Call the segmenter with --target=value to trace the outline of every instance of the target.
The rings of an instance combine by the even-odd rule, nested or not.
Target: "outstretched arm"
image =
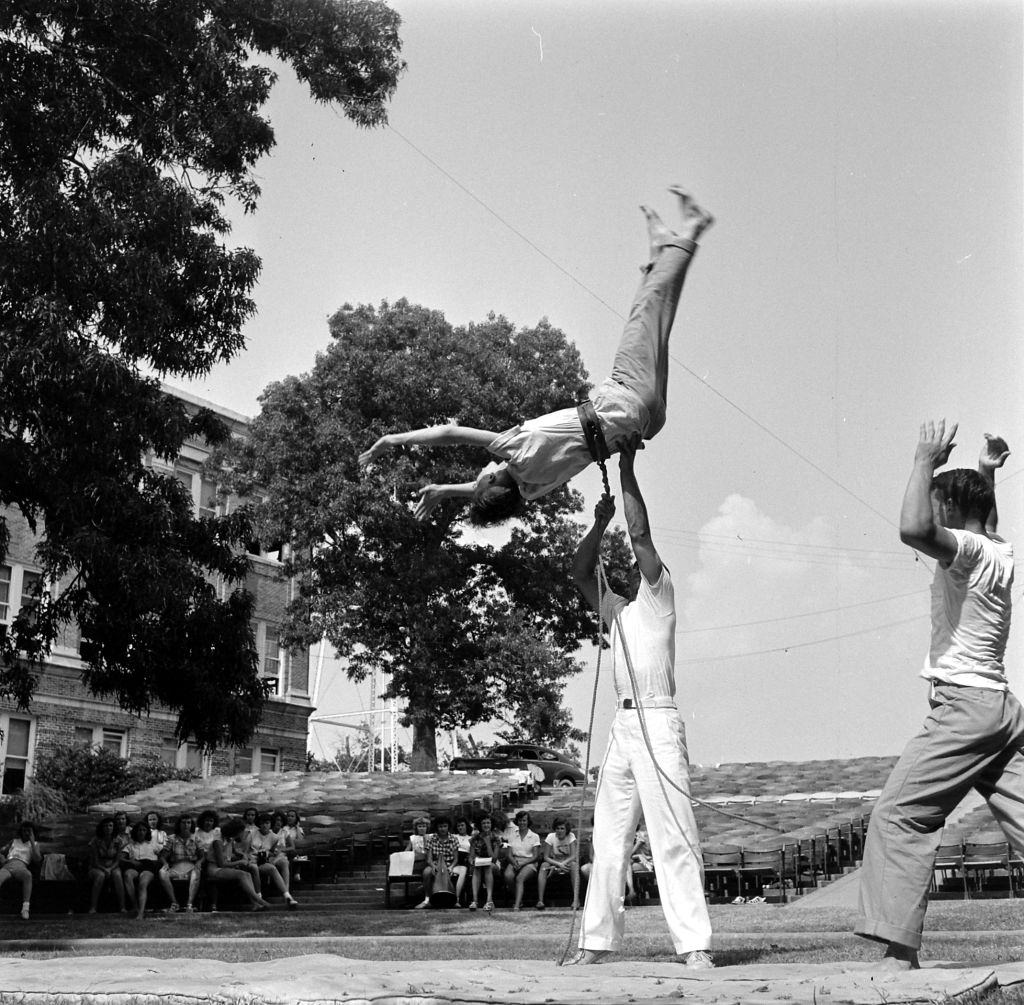
[[[648,584],[655,584],[661,576],[663,564],[653,544],[647,510],[635,476],[634,467],[636,444],[628,444],[621,448],[619,456],[620,480],[622,492],[624,513],[632,548],[641,573]]]
[[[922,423],[911,476],[906,489],[900,516],[900,539],[917,550],[944,563],[950,563],[957,554],[957,540],[952,533],[935,520],[932,505],[932,482],[935,470],[946,462],[955,444],[953,440],[958,426],[954,423],[947,434],[944,420],[940,420],[937,429],[933,422]]]
[[[359,464],[365,467],[393,448],[404,445],[453,445],[462,444],[486,446],[494,440],[498,434],[490,431],[460,426],[454,423],[447,423],[442,425],[433,426],[401,433],[387,434],[381,437],[367,450],[359,455]]]
[[[601,541],[615,510],[614,498],[603,494],[595,508],[595,521],[576,549],[573,566],[573,582],[594,610],[600,612],[597,572]]]
[[[978,463],[978,472],[991,488],[993,492],[993,504],[986,520],[985,529],[987,534],[996,534],[998,525],[998,514],[995,499],[995,470],[1002,467],[1010,453],[1007,444],[1003,438],[985,433],[985,440]]]

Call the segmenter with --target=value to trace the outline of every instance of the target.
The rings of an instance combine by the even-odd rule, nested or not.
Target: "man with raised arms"
[[[651,208],[641,207],[647,219],[651,255],[624,329],[610,376],[593,391],[590,406],[608,451],[613,454],[625,443],[652,438],[665,423],[670,335],[686,272],[698,245],[696,241],[714,219],[676,185],[669,190],[679,197],[683,220],[678,231],[671,231]],[[535,500],[562,485],[589,465],[593,457],[578,409],[573,406],[526,421],[501,433],[451,423],[382,436],[358,458],[364,468],[395,447],[406,445],[478,445],[502,460],[485,466],[473,482],[426,486],[420,491],[415,513],[422,520],[445,498],[470,500],[470,520],[481,525],[503,521],[520,511],[523,500]]]
[[[599,544],[614,513],[614,500],[604,495],[595,507],[595,522],[577,548],[573,570],[574,582],[610,631],[617,710],[598,780],[594,817],[592,868],[587,889],[576,965],[596,963],[621,947],[625,922],[624,893],[637,822],[642,814],[646,822],[661,903],[676,951],[688,969],[710,969],[711,928],[704,894],[703,869],[698,832],[689,795],[689,767],[684,725],[676,704],[674,666],[676,620],[672,579],[653,544],[647,510],[634,473],[635,444],[623,443],[619,456],[620,479],[625,519],[636,562],[630,576],[629,600],[612,592],[600,593],[598,574]],[[651,744],[643,737],[641,715]]]
[[[998,536],[993,474],[1010,454],[1002,438],[986,436],[977,471],[957,468],[934,474],[949,459],[957,426],[923,424],[900,514],[900,540],[936,561],[931,600],[931,645],[921,675],[929,682],[931,711],[918,734],[909,743],[889,777],[871,814],[860,883],[860,915],[854,932],[887,945],[881,967],[896,970],[916,968],[934,860],[945,820],[973,787],[983,796],[1016,853],[1024,853],[1024,708],[1008,689],[1003,659],[1009,630],[1014,565],[1012,546]]]

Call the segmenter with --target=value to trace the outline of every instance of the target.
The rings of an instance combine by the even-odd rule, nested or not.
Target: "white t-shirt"
[[[219,827],[216,827],[209,831],[205,831],[197,828],[193,835],[200,850],[208,853],[212,847],[214,841],[219,840],[221,836]]]
[[[586,468],[592,460],[576,407],[569,407],[528,420],[499,434],[487,447],[490,452],[506,460],[505,466],[525,499],[532,500],[551,492]],[[606,444],[612,453],[616,453],[624,441],[646,430],[649,420],[648,410],[633,391],[608,378],[598,386],[591,397],[601,424]]]
[[[20,861],[29,866],[32,861],[32,848],[30,843],[24,842],[18,837],[12,839],[8,848],[6,855],[7,860],[13,860]]]
[[[636,678],[638,695],[641,701],[674,697],[676,693],[674,671],[676,617],[674,603],[674,590],[668,570],[664,565],[657,583],[649,584],[641,574],[637,598],[629,604],[623,597],[612,592],[605,593],[602,599],[602,620],[610,627],[616,692],[618,700],[634,697],[622,643],[624,638]]]
[[[551,849],[551,858],[557,862],[562,862],[567,861],[573,856],[573,846],[576,842],[576,836],[572,832],[567,833],[565,838],[560,841],[557,836],[556,832],[552,831],[545,837],[545,842]]]
[[[1005,691],[1007,684],[1003,661],[1011,620],[1011,591],[1014,573],[1012,544],[995,535],[987,536],[963,530],[951,530],[958,543],[957,554],[947,568],[937,564],[932,584],[931,601],[932,632],[930,648],[921,676],[931,680]]]
[[[265,852],[269,856],[278,853],[283,853],[285,848],[286,840],[283,834],[271,832],[265,835],[258,829],[256,834],[251,837],[251,849],[253,853]]]

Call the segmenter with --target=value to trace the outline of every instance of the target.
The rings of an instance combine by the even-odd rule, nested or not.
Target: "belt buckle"
[[[633,700],[629,698],[625,698],[627,699],[623,699],[622,706],[625,709],[631,709],[634,707]]]

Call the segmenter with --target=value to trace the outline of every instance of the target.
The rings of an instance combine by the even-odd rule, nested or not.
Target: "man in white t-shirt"
[[[689,767],[684,725],[675,701],[674,652],[676,621],[672,580],[653,545],[647,511],[633,471],[636,442],[622,447],[619,465],[624,514],[636,562],[631,585],[632,601],[610,592],[600,595],[597,574],[600,542],[614,512],[614,500],[604,495],[595,508],[595,523],[580,542],[574,561],[574,582],[610,630],[617,709],[599,776],[594,812],[593,855],[580,933],[578,964],[594,963],[621,947],[625,922],[624,896],[634,834],[642,812],[647,826],[662,906],[676,950],[690,970],[714,966],[709,955],[711,928],[704,894],[703,867],[697,828],[689,795]],[[643,737],[641,714],[650,740],[650,748]]]
[[[641,207],[647,217],[651,258],[634,301],[614,360],[611,375],[594,390],[591,401],[608,450],[613,454],[635,438],[650,439],[664,426],[669,362],[669,338],[686,273],[697,247],[697,239],[712,223],[714,218],[675,185],[669,189],[681,200],[682,222],[679,231],[671,231],[649,207]],[[502,460],[484,467],[473,482],[425,486],[420,493],[415,515],[422,520],[445,498],[471,500],[470,521],[486,525],[508,519],[518,513],[523,500],[537,499],[564,484],[590,464],[592,457],[577,408],[571,407],[534,418],[501,433],[451,423],[380,437],[358,460],[364,467],[392,448],[403,445],[442,445],[465,444],[481,446]]]
[[[983,796],[1016,852],[1024,852],[1024,708],[1008,689],[1002,661],[1010,625],[1013,547],[998,536],[993,474],[1010,454],[1003,439],[987,436],[977,471],[954,469],[935,475],[954,447],[955,423],[947,434],[944,421],[922,425],[912,474],[904,496],[900,520],[900,540],[937,561],[932,589],[932,640],[922,676],[929,681],[931,712],[919,733],[908,744],[889,777],[871,815],[860,884],[860,913],[855,933],[887,944],[881,966],[895,970],[916,968],[934,860],[945,820],[973,787]]]

